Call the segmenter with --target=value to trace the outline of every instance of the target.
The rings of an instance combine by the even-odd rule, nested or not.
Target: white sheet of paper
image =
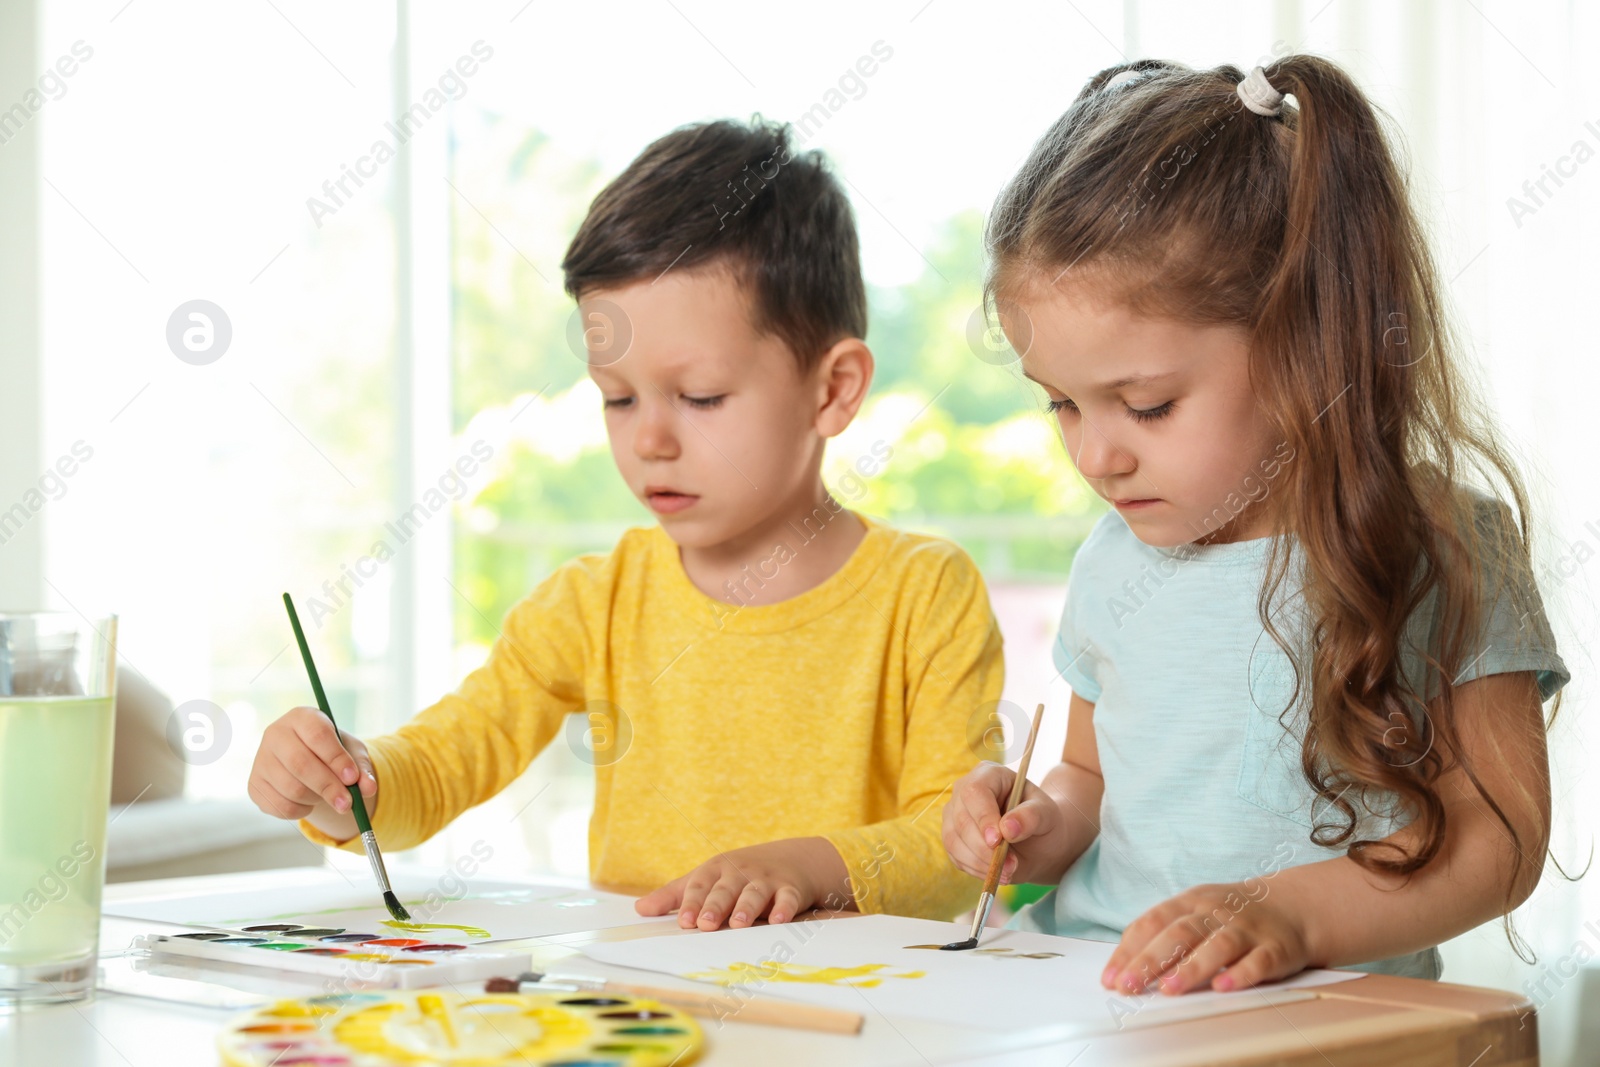
[[[556,883],[489,881],[477,878],[446,878],[397,873],[390,883],[414,922],[459,925],[475,929],[435,929],[412,933],[395,929],[371,878],[349,871],[353,885],[342,879],[197,897],[184,896],[139,900],[107,900],[103,909],[110,915],[195,926],[212,926],[233,929],[269,923],[289,923],[395,936],[415,936],[437,941],[473,944],[566,934],[643,923],[662,923],[676,930],[675,919],[644,918],[635,913],[633,897]]]
[[[1121,1029],[1134,1025],[1263,1007],[1261,992],[1117,995],[1102,988],[1099,978],[1115,945],[1011,930],[987,930],[977,950],[950,952],[910,946],[938,945],[967,939],[969,926],[881,915],[865,916],[586,945],[581,950],[595,961],[668,974],[729,987],[731,1008],[740,996],[775,996],[888,1017],[922,1018],[979,1028],[1012,1031],[1048,1026],[1072,1034]],[[1271,1003],[1304,998],[1305,993],[1277,994],[1362,977],[1361,972],[1321,970],[1262,988]]]

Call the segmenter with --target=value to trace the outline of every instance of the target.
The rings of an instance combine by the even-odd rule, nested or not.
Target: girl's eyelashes
[[[1152,422],[1163,418],[1170,413],[1174,406],[1174,402],[1169,401],[1154,408],[1146,409],[1127,408],[1129,417],[1139,422]],[[1064,398],[1060,400],[1049,399],[1045,407],[1048,413],[1055,414],[1064,410],[1076,413],[1078,408],[1070,399]]]
[[[1129,416],[1139,422],[1149,422],[1158,420],[1168,415],[1174,406],[1173,402],[1169,401],[1154,408],[1148,409],[1140,409],[1128,408]]]
[[[622,409],[632,404],[633,397],[619,397],[617,398],[603,398],[603,407],[606,409]]]

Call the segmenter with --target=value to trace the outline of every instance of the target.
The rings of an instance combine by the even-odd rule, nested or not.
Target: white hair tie
[[[1263,67],[1257,65],[1245,79],[1238,83],[1236,90],[1239,97],[1250,110],[1260,115],[1271,117],[1280,115],[1283,95],[1272,86],[1268,80]]]

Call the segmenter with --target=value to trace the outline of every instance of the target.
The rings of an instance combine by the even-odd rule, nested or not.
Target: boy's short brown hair
[[[591,291],[655,279],[668,270],[728,266],[750,294],[757,329],[781,338],[808,372],[832,344],[846,337],[864,337],[867,329],[866,300],[853,213],[842,186],[819,151],[791,152],[788,126],[754,117],[749,124],[726,120],[683,126],[653,142],[595,197],[562,262],[566,291],[576,300]]]

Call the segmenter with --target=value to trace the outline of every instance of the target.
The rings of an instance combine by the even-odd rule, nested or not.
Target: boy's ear
[[[873,356],[864,341],[859,338],[846,338],[835,343],[822,357],[813,373],[818,390],[819,404],[815,425],[820,437],[829,438],[842,432],[854,418],[865,399],[875,368]]]

